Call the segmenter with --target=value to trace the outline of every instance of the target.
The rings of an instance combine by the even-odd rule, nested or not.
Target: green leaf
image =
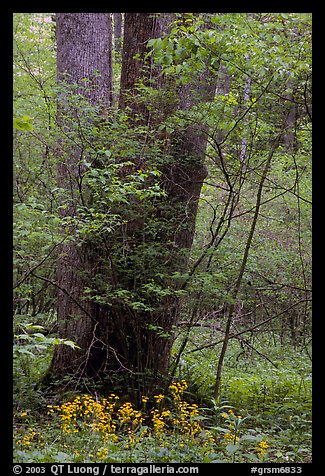
[[[260,439],[260,437],[259,436],[247,435],[243,435],[240,439],[241,443],[242,441],[253,442],[254,442]]]
[[[14,118],[13,122],[13,126],[15,129],[22,130],[26,130],[30,132],[33,131],[33,127],[31,123],[31,122],[33,119],[32,117],[28,116],[24,115],[26,116],[18,117]]]
[[[211,429],[225,433],[228,433],[229,430],[218,426],[217,427],[213,427],[209,428]]]
[[[55,456],[54,454],[55,460],[61,463],[63,463],[70,462],[71,460],[71,456],[70,456],[66,453],[62,452],[58,452]]]
[[[19,349],[15,349],[16,352],[20,354],[23,354],[31,356],[33,358],[35,358],[35,354],[34,354],[30,351],[26,350],[28,349],[21,348],[17,348]]]
[[[234,454],[240,447],[240,445],[232,444],[228,444],[226,447],[226,451],[230,454]]]
[[[80,349],[80,347],[74,342],[70,340],[62,340],[61,343],[73,349]]]

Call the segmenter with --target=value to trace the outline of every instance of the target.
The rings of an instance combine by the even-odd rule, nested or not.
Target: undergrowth
[[[42,392],[35,390],[35,375],[39,375],[52,350],[52,342],[43,340],[39,334],[35,338],[45,347],[33,353],[33,357],[25,353],[16,352],[14,426],[14,462],[164,462],[177,463],[200,462],[279,462],[311,462],[311,366],[305,351],[282,346],[268,347],[266,343],[260,342],[259,349],[262,355],[267,347],[269,360],[250,353],[238,359],[239,349],[235,342],[231,344],[224,367],[221,394],[218,402],[211,399],[217,355],[209,348],[198,360],[196,352],[184,353],[177,375],[165,394],[142,395],[142,407],[137,408],[120,395],[110,394],[104,397],[96,395],[96,390],[90,394],[67,394],[65,400],[50,401]],[[29,338],[28,345],[33,345]]]

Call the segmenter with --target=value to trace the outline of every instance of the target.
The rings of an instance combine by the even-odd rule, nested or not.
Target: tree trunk
[[[150,13],[126,13],[124,21],[124,42],[122,54],[122,61],[119,108],[123,109],[127,106],[131,107],[134,115],[144,113],[145,117],[142,120],[148,119],[148,110],[137,101],[137,91],[135,87],[138,81],[142,80],[148,85],[150,80],[155,79],[157,88],[161,83],[159,76],[160,70],[153,67],[153,57],[145,57],[148,52],[147,45],[148,40],[154,38],[158,38],[168,31],[169,24],[173,19],[173,14],[163,13],[158,14]],[[146,71],[143,70],[146,65]]]
[[[186,271],[189,251],[192,245],[200,191],[207,172],[204,162],[207,139],[207,127],[190,122],[170,136],[169,158],[161,166],[161,186],[165,192],[165,197],[155,199],[143,213],[142,203],[135,203],[132,212],[134,216],[123,228],[112,236],[105,251],[99,247],[77,246],[71,241],[62,248],[58,266],[58,282],[59,292],[58,315],[61,337],[72,339],[82,348],[77,353],[62,345],[56,350],[52,365],[52,372],[59,377],[72,372],[79,377],[99,377],[125,391],[133,401],[138,401],[141,394],[154,392],[162,388],[163,377],[167,376],[173,338],[173,326],[177,325],[180,303],[173,274]],[[146,43],[149,39],[162,36],[173,18],[172,14],[126,13],[122,59],[120,108],[130,111],[130,128],[137,124],[151,127],[158,125],[157,121],[178,108],[184,113],[199,102],[212,100],[215,93],[215,85],[210,83],[208,70],[201,75],[194,84],[179,87],[165,83],[160,70],[147,55]],[[110,57],[103,61],[103,36],[111,36],[109,18],[104,14],[58,14],[58,78],[66,71],[73,82],[77,83],[83,78],[93,81],[98,81],[93,72],[109,65]],[[84,287],[92,287],[92,281],[100,275],[102,281],[113,280],[104,268],[109,260],[114,274],[114,289],[134,295],[151,286],[154,290],[149,292],[145,308],[137,306],[138,302],[114,301],[109,308],[85,299]],[[78,164],[82,151],[75,146],[66,151],[66,161],[62,163],[59,173],[59,186],[68,190],[73,199],[65,214],[70,217],[77,213],[73,202],[78,201]],[[139,80],[162,91],[161,100],[162,110],[153,115],[140,98],[136,86]],[[93,104],[110,104],[109,68],[101,77],[108,81],[98,85],[98,96],[88,96]],[[177,100],[168,108],[164,108],[164,87],[167,92],[172,86]],[[132,157],[134,171],[146,169],[145,159]],[[66,114],[71,122],[63,125],[68,128],[74,119],[73,114]],[[151,223],[157,223],[157,228],[153,234]],[[102,23],[105,18],[108,23],[105,32]],[[97,40],[101,54],[95,54]],[[80,26],[87,24],[87,32]],[[80,89],[83,95],[91,94]]]
[[[116,52],[119,53],[121,50],[122,27],[122,13],[115,13],[113,14],[114,28],[114,47]]]
[[[77,93],[79,92],[89,98],[92,103],[96,105],[107,106],[111,105],[112,75],[111,66],[112,32],[110,14],[106,13],[56,13],[57,62],[57,78],[59,82],[63,80],[69,83],[76,83],[81,86],[87,84],[86,88],[77,89]]]
[[[164,277],[159,279],[152,273],[147,280],[166,289],[170,286],[177,288],[170,276],[175,272],[182,273],[187,269],[188,252],[192,245],[195,229],[195,223],[202,184],[208,172],[204,163],[207,140],[206,128],[201,124],[190,124],[170,137],[170,157],[161,168],[161,185],[167,195],[162,199],[157,199],[150,218],[160,224],[159,232],[154,237],[147,235],[144,218],[139,215],[132,227],[127,229],[127,236],[123,239],[129,242],[135,251],[142,246],[145,241],[149,250],[159,240],[162,251],[151,265],[153,269],[160,269],[160,275],[166,273]],[[127,385],[137,391],[152,392],[156,388],[161,388],[163,378],[167,377],[173,341],[173,326],[177,325],[180,308],[180,298],[175,293],[161,298],[155,304],[154,310],[137,312],[122,306],[112,308],[113,320],[116,324],[115,348],[125,364],[132,372],[126,373]],[[162,91],[162,101],[164,101],[163,89],[173,87],[176,91],[176,85],[166,84],[159,70],[146,55],[146,44],[149,39],[162,36],[173,18],[172,14],[159,14],[125,13],[123,58],[121,80],[120,109],[128,107],[132,110],[131,125],[133,120],[138,124],[154,126],[157,117],[161,118],[178,108],[183,111],[202,101],[211,101],[215,93],[215,84],[210,84],[208,72],[204,72],[195,84],[178,87],[175,104],[154,116],[141,101],[136,86],[140,79],[145,84],[154,84],[155,88]],[[134,275],[139,275],[139,269],[134,269]],[[138,169],[141,163],[136,163],[134,168]],[[129,289],[134,288],[134,280],[130,285]]]
[[[138,402],[142,393],[152,393],[161,388],[162,383],[161,378],[166,374],[169,362],[170,346],[169,332],[171,327],[172,320],[162,322],[156,308],[161,306],[161,302],[155,303],[153,311],[136,310],[124,303],[111,306],[111,321],[114,327],[111,338],[116,352],[121,362],[113,362],[108,371],[119,373],[121,382],[129,390],[129,398]],[[147,56],[147,40],[159,37],[167,30],[174,14],[132,13],[126,13],[124,20],[124,35],[119,103],[119,108],[124,111],[128,106],[130,127],[141,124],[146,128],[151,120],[151,115],[148,109],[141,101],[136,86],[140,79],[145,84],[149,84],[149,78],[158,80],[158,70],[153,65],[153,58]],[[117,279],[120,286],[131,292],[143,285],[150,283],[152,276],[147,269],[140,269],[140,265],[135,256],[141,254],[144,263],[146,259],[146,244],[151,245],[145,230],[146,226],[145,217],[141,214],[142,206],[139,201],[134,218],[126,225],[123,236],[116,236],[114,242],[123,241],[125,248],[128,252],[128,263],[129,273],[127,278],[124,268],[118,265],[119,258],[115,256],[117,263]],[[134,173],[140,168],[145,171],[147,165],[142,157],[137,160],[133,157]],[[155,263],[148,262],[148,266],[159,268],[160,263],[155,258]],[[166,246],[163,240],[162,247]]]
[[[90,376],[97,372],[96,357],[98,343],[95,331],[98,323],[104,319],[107,311],[94,302],[84,299],[84,289],[100,269],[100,261],[95,258],[96,252],[87,245],[77,246],[76,241],[72,240],[61,246],[57,265],[58,302],[57,307],[59,337],[67,339],[72,339],[81,349],[77,351],[64,345],[56,346],[49,374],[58,377],[73,373],[79,378],[85,375]],[[101,113],[105,113],[111,102],[111,23],[109,13],[56,13],[57,55],[57,79],[59,85],[72,85],[76,94],[80,94],[94,106],[100,106]],[[78,117],[78,105],[71,103],[71,90],[65,86],[58,99],[58,124],[62,131],[58,148],[60,152],[57,184],[65,192],[66,204],[58,210],[62,218],[71,218],[77,216],[77,206],[80,201],[80,160],[83,156],[83,148],[73,134]],[[74,233],[74,227],[70,226],[71,237]],[[65,134],[70,134],[70,139],[65,139]]]

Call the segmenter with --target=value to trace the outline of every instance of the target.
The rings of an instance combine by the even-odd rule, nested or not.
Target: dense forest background
[[[14,454],[17,462],[195,462],[311,462],[311,453],[311,122],[311,13],[15,13],[14,18],[14,366]]]

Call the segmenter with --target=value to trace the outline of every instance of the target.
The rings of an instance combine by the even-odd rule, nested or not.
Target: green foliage
[[[53,24],[50,14],[14,14],[14,252],[15,310],[14,377],[16,461],[23,462],[302,462],[310,459],[311,387],[310,351],[311,227],[311,130],[309,105],[311,101],[311,14],[295,13],[177,14],[169,35],[149,40],[148,46],[167,81],[161,90],[142,80],[137,86],[138,100],[150,114],[151,122],[145,126],[142,116],[112,108],[104,113],[85,99],[79,84],[56,86]],[[190,421],[203,427],[201,435],[185,441],[181,423],[169,421],[160,436],[145,421],[128,433],[120,426],[116,441],[105,441],[88,427],[62,436],[62,428],[45,416],[47,400],[36,386],[48,368],[55,345],[77,346],[70,340],[57,338],[55,326],[56,264],[62,244],[74,243],[77,249],[89,249],[98,266],[84,289],[82,298],[122,310],[144,329],[160,338],[177,337],[172,357],[180,357],[176,375],[189,381],[187,399],[202,406]],[[170,146],[180,143],[192,126],[206,132],[208,140],[206,162],[210,173],[202,186],[193,249],[181,251],[175,244],[174,231],[186,231],[187,223],[181,223],[163,185],[166,169],[178,166],[185,171],[196,163],[196,156],[179,157],[175,165]],[[279,133],[279,144],[274,153],[262,191],[260,212],[237,298],[232,297],[256,205],[256,195],[266,161]],[[211,401],[218,358],[230,304],[235,306],[230,342],[225,359],[219,401]],[[204,80],[209,70],[217,87],[213,102],[195,96],[191,84]],[[171,310],[168,302],[183,303],[180,323],[167,332],[163,325]],[[57,186],[58,167],[66,167],[75,182]],[[189,268],[180,270],[177,264],[180,256],[189,257]],[[187,93],[186,108],[181,107],[179,91]],[[119,66],[115,65],[114,85],[119,82]],[[104,248],[104,260],[99,251]]]
[[[153,39],[148,42],[148,46],[153,50],[158,63],[162,65],[166,74],[179,75],[180,82],[184,84],[189,82],[191,77],[204,71],[207,64],[212,68],[217,68],[220,61],[225,61],[230,75],[245,71],[260,79],[271,74],[276,78],[288,75],[293,77],[302,75],[310,70],[310,59],[306,64],[301,61],[301,56],[311,55],[311,46],[310,42],[311,34],[310,24],[311,18],[310,14],[252,14],[205,14],[211,26],[207,28],[201,28],[204,20],[202,15],[183,18],[179,15],[168,37]],[[287,54],[288,42],[290,42],[290,55]]]
[[[29,132],[33,131],[33,127],[31,123],[32,119],[34,119],[29,116],[21,116],[23,117],[18,117],[14,118],[13,125],[14,128],[20,130],[25,131],[29,131]]]
[[[184,380],[176,381],[170,385],[169,395],[142,396],[142,408],[136,408],[115,394],[102,398],[85,395],[78,395],[57,405],[49,404],[47,418],[41,422],[34,416],[32,411],[21,411],[14,416],[19,423],[15,432],[15,442],[14,457],[16,462],[51,462],[55,461],[70,462],[203,462],[207,463],[246,462],[303,462],[310,457],[310,388],[306,387],[303,393],[292,369],[295,364],[298,369],[302,358],[294,353],[287,355],[283,349],[286,359],[280,372],[289,371],[286,382],[282,375],[270,376],[269,368],[265,365],[252,366],[245,383],[242,378],[242,368],[228,366],[224,395],[219,403],[212,399],[203,408],[188,401],[203,394],[208,395],[204,382],[194,396],[191,381],[188,386]],[[207,371],[206,360],[196,360],[196,367],[190,374],[191,380],[199,370],[205,382],[213,375]],[[291,396],[291,404],[283,408],[290,398],[284,397],[285,389],[274,386],[276,379],[283,381]],[[271,401],[264,390],[262,398],[258,386],[251,385],[255,378],[264,389],[269,385],[272,390]],[[300,377],[305,379],[309,371],[306,367]]]
[[[53,351],[55,345],[65,345],[73,349],[79,348],[73,341],[52,336],[48,336],[44,334],[45,329],[43,325],[26,323],[28,316],[20,316],[16,315],[16,320],[20,319],[24,322],[15,322],[16,332],[14,335],[13,356],[14,394],[16,409],[27,404],[34,407],[41,405],[44,400],[41,392],[36,389],[37,384],[40,380],[47,370]]]

